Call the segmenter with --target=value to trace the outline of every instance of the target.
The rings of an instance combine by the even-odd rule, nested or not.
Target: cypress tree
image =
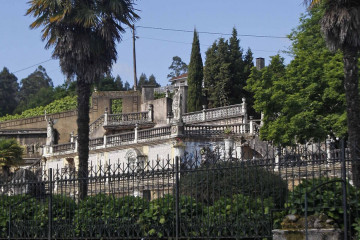
[[[187,107],[187,111],[190,112],[197,111],[202,109],[202,92],[203,70],[203,64],[200,51],[200,47],[198,34],[195,28],[194,33],[191,55],[189,66],[188,75],[188,88]]]

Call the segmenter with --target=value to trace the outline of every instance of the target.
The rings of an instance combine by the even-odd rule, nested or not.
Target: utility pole
[[[137,37],[135,35],[135,27],[136,26],[132,25],[133,35],[133,57],[134,73],[134,91],[137,91],[137,81],[136,64],[136,59],[135,42]]]

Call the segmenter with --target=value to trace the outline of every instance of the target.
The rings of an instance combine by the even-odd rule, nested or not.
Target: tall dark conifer
[[[241,102],[242,95],[243,97],[244,95],[244,88],[246,84],[246,80],[248,76],[244,78],[244,73],[243,75],[244,70],[243,51],[240,46],[240,41],[237,36],[237,30],[233,27],[232,35],[229,41],[230,66],[231,74],[231,78],[230,83],[231,81],[232,90],[229,95],[229,98],[230,104],[236,104]]]
[[[187,111],[190,112],[197,111],[202,109],[202,96],[203,96],[202,92],[203,70],[203,64],[200,51],[200,47],[198,34],[195,28],[192,46],[191,57],[189,65],[188,76],[188,88],[187,107]]]

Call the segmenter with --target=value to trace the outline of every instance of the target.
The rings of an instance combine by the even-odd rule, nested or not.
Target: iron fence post
[[[52,180],[53,176],[52,177],[53,171],[52,173],[52,168],[49,168],[49,193],[48,210],[48,239],[51,240],[52,238],[52,194],[53,184]]]
[[[175,189],[175,204],[176,216],[176,220],[175,239],[178,240],[179,236],[179,225],[180,221],[179,210],[179,158],[177,155],[175,158],[175,182],[176,180]]]
[[[342,171],[342,195],[343,209],[344,227],[344,240],[347,240],[348,238],[348,232],[347,211],[347,194],[346,173],[346,169],[345,152],[344,139],[342,139],[341,142],[341,153]]]
[[[11,239],[11,204],[9,207],[9,216],[8,231],[8,239]]]

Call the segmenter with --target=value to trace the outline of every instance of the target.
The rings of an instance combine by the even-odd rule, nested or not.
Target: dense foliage
[[[172,63],[168,69],[172,71],[167,75],[167,78],[171,79],[172,78],[177,77],[183,74],[188,72],[188,65],[184,62],[182,60],[179,56],[174,56],[172,59]]]
[[[285,66],[283,58],[278,55],[273,57],[269,65],[260,71],[253,67],[246,89],[254,94],[255,102],[254,109],[264,114],[264,124],[260,131],[261,137],[279,144],[289,145],[298,142],[304,142],[310,139],[321,140],[325,139],[327,135],[342,137],[347,134],[345,103],[345,95],[343,87],[344,76],[343,71],[342,55],[340,52],[332,53],[328,50],[322,37],[318,23],[322,15],[322,9],[313,9],[300,19],[300,25],[291,33],[290,38],[293,42],[290,51],[294,58],[289,65]]]
[[[343,216],[342,193],[342,182],[339,181],[340,179],[317,178],[312,180],[304,180],[298,185],[294,189],[289,195],[289,199],[285,205],[286,209],[286,214],[295,214],[301,216],[305,216],[304,203],[305,205],[305,192],[307,192],[308,212],[308,216],[324,214],[328,217],[335,221],[337,226],[343,226]],[[359,216],[360,202],[358,201],[359,197],[359,191],[354,186],[347,183],[347,198],[349,222],[354,224],[355,218]]]
[[[209,107],[217,107],[240,103],[242,98],[245,97],[250,104],[248,105],[251,115],[253,115],[253,111],[251,110],[252,96],[249,92],[244,89],[246,85],[246,81],[250,73],[250,70],[253,65],[253,59],[251,50],[249,49],[244,56],[242,48],[240,46],[240,41],[237,37],[237,32],[234,27],[231,37],[229,41],[222,38],[214,42],[212,46],[206,51],[206,58],[204,70],[204,85]]]
[[[11,115],[7,115],[3,117],[0,118],[0,121],[4,121],[18,119],[27,118],[31,117],[44,115],[46,110],[46,114],[58,113],[61,112],[71,110],[75,110],[77,105],[76,98],[78,97],[74,96],[68,96],[61,99],[55,101],[45,106],[41,106],[31,109],[26,110],[20,114]]]
[[[194,171],[190,169],[183,175],[181,176],[180,183],[180,190],[183,195],[188,195],[207,205],[212,205],[221,198],[230,198],[235,194],[239,194],[256,198],[260,192],[262,198],[267,198],[272,197],[275,201],[278,207],[282,206],[285,202],[287,194],[287,184],[281,177],[259,166],[253,165],[246,166],[246,163],[230,162],[224,162],[213,165],[205,165]]]
[[[143,86],[147,86],[160,87],[160,86],[159,82],[158,84],[155,77],[152,73],[148,79],[145,73],[142,73],[140,76],[139,81],[138,79],[138,83],[137,85],[139,89],[142,89]]]
[[[14,74],[10,73],[8,69],[4,67],[2,71],[0,73],[0,117],[13,112],[17,105],[18,100],[17,99],[17,94],[19,86],[16,76]]]
[[[203,64],[200,51],[200,46],[198,33],[195,28],[192,46],[191,55],[188,72],[188,79],[187,77],[188,84],[187,107],[187,112],[191,112],[198,111],[202,109],[203,99],[202,88],[203,76]]]

